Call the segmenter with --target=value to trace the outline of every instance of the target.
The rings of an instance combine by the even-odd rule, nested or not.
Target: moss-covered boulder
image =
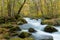
[[[42,20],[41,24],[44,24],[42,25],[46,24],[51,25],[55,25],[57,23],[53,20]]]
[[[3,18],[5,18],[5,23],[13,22],[17,22],[16,21],[15,17],[10,17],[8,16]]]
[[[5,23],[5,18],[4,17],[0,17],[0,24]]]
[[[46,32],[52,33],[55,32],[59,31],[52,26],[49,25],[45,27],[44,30]]]
[[[21,31],[21,30],[18,26],[14,27],[13,27],[8,30],[12,33],[19,31]]]
[[[16,32],[21,31],[20,27],[17,26],[19,25],[15,25],[9,24],[11,25],[3,25],[0,29],[0,33],[4,33],[5,32],[6,33],[7,31],[10,35],[8,36],[15,36],[19,34]]]
[[[1,28],[9,29],[9,32],[17,31],[21,31],[20,27],[17,26],[19,25],[15,25],[9,24],[7,25],[3,25]]]
[[[60,18],[55,18],[57,19],[46,19],[42,20],[41,24],[46,24],[56,26],[60,26]]]
[[[60,18],[59,18],[54,21],[56,22],[55,26],[60,26]]]
[[[32,28],[29,28],[28,31],[32,33],[36,32],[36,30]]]
[[[8,40],[35,40],[32,38],[31,37],[22,39],[22,38],[17,37],[15,38],[11,38]]]
[[[17,23],[18,25],[22,25],[28,22],[24,19],[22,18],[21,18],[17,20],[19,21]]]
[[[16,31],[20,31],[22,30],[18,27],[14,27],[10,29],[11,32]]]
[[[30,36],[31,36],[31,34],[27,32],[23,32],[19,34],[18,37],[22,38],[26,38]]]

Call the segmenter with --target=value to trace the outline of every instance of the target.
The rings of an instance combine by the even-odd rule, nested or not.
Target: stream
[[[32,33],[33,37],[34,35],[35,40],[40,40],[46,37],[45,35],[52,36],[53,38],[53,40],[60,40],[60,27],[55,27],[58,31],[59,32],[52,33],[48,33],[43,31],[43,29],[48,25],[41,25],[41,19],[36,20],[36,19],[24,18],[28,23],[26,24],[21,25],[20,27],[23,31],[27,31],[27,33],[29,28],[34,28],[37,32],[36,33]]]

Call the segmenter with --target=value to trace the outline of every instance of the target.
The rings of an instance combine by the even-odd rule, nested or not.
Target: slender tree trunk
[[[24,0],[24,2],[19,9],[17,14],[20,14],[21,11],[26,1],[27,0]]]
[[[7,4],[8,16],[11,17],[11,0],[7,0],[8,4]]]
[[[4,0],[2,0],[1,7],[1,16],[3,16],[4,10]]]
[[[37,0],[32,0],[35,5],[37,16],[38,16],[39,7],[38,2]]]
[[[14,13],[15,13],[14,9],[15,5],[15,0],[13,0],[11,3],[11,16],[14,17]]]
[[[42,8],[43,6],[42,5],[42,1],[40,0],[40,10],[43,18],[44,16],[45,18],[44,13],[44,12]]]

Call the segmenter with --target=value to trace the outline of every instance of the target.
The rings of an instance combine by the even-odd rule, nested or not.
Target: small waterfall
[[[20,28],[24,30],[28,30],[30,28],[34,28],[37,32],[36,33],[32,33],[33,37],[34,35],[35,40],[40,40],[40,38],[42,38],[46,35],[47,35],[50,36],[48,35],[53,36],[53,39],[56,40],[60,40],[60,27],[55,27],[58,31],[59,32],[52,33],[48,33],[43,31],[43,29],[48,25],[41,25],[41,19],[36,20],[36,19],[24,18],[28,23],[23,25],[22,24]]]

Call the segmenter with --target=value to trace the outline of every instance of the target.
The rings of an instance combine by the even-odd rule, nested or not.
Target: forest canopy
[[[59,18],[60,14],[60,0],[6,0],[0,0],[0,16],[8,16],[8,14],[11,14],[12,16],[17,13],[18,13],[19,8],[22,6],[22,4],[23,6],[21,10],[20,14],[23,16],[30,16],[28,17],[32,16],[35,17],[33,16],[42,17],[40,16],[46,17],[46,16],[50,18],[51,17],[53,16],[55,19],[58,15]],[[27,2],[24,3],[24,2],[25,1]],[[23,4],[23,3],[25,4],[23,5]]]

